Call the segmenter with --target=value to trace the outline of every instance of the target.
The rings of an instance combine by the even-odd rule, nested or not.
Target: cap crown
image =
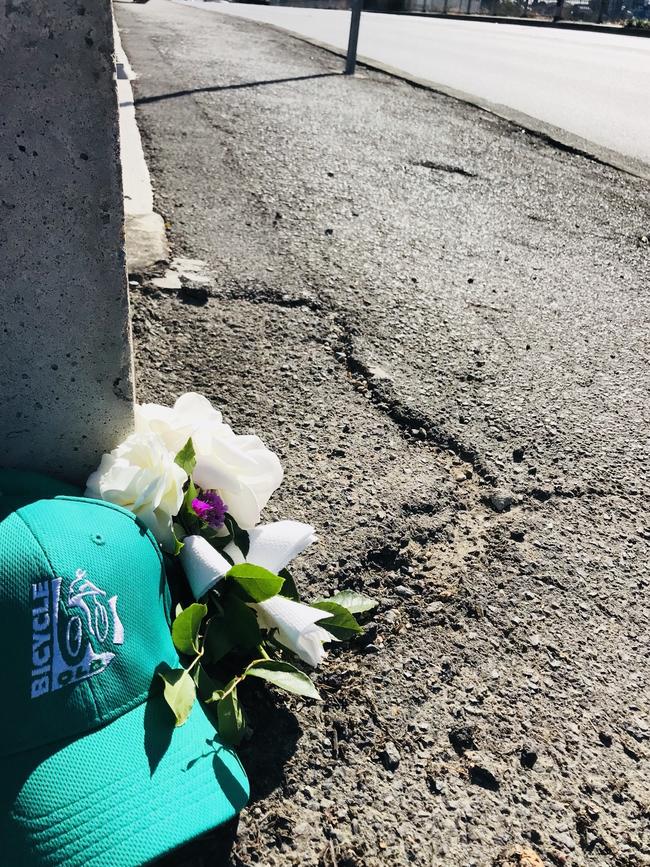
[[[178,658],[170,637],[169,599],[161,554],[156,541],[132,513],[109,503],[74,497],[63,497],[41,500],[14,511],[0,523],[0,640],[3,651],[4,710],[0,718],[0,754],[7,755],[86,733],[122,715],[147,699],[152,685],[158,690],[156,670],[160,665],[178,666]]]

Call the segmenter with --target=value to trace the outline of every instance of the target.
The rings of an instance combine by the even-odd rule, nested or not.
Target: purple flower
[[[192,508],[199,518],[215,530],[223,527],[228,507],[223,501],[217,492],[212,490],[202,491],[199,497],[195,498],[192,502]]]

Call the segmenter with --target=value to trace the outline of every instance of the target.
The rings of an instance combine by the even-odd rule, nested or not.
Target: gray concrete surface
[[[614,34],[533,28],[502,24],[367,13],[362,16],[359,41],[359,57],[380,68],[399,73],[485,107],[524,126],[547,133],[558,140],[650,179],[650,113],[642,109],[650,73],[650,40]],[[340,50],[347,46],[350,13],[344,11],[183,0],[201,8],[265,22]]]
[[[118,5],[124,45],[140,75],[135,84],[136,108],[160,209],[170,225],[174,254],[208,262],[207,303],[182,291],[134,292],[134,324],[140,397],[164,401],[192,387],[214,399],[239,432],[257,432],[281,454],[287,478],[263,517],[303,519],[317,526],[320,543],[296,564],[296,579],[307,597],[341,588],[363,589],[381,602],[366,638],[350,647],[337,647],[316,679],[326,701],[318,706],[252,689],[245,699],[255,734],[241,750],[254,790],[230,858],[218,858],[218,834],[166,859],[165,867],[211,863],[271,867],[583,867],[645,867],[650,858],[647,823],[650,776],[647,568],[650,551],[648,495],[650,203],[645,182],[564,151],[475,108],[370,71],[346,80],[335,57],[256,23],[156,0],[142,6]]]
[[[5,3],[0,36],[0,251],[0,285],[2,289],[2,376],[0,380],[0,439],[3,445],[1,464],[43,470],[74,481],[82,480],[96,464],[101,453],[113,447],[129,431],[132,421],[133,384],[123,236],[123,212],[118,143],[117,108],[114,76],[111,8],[108,1],[82,5],[72,0],[35,0],[29,4]]]

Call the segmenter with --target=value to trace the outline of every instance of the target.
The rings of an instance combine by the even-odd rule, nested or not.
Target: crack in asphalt
[[[560,487],[551,490],[544,488],[534,488],[528,491],[523,494],[542,503],[548,502],[554,498],[561,499],[577,499],[593,497],[596,498],[620,498],[642,496],[646,496],[642,491],[634,489],[629,489],[618,491],[610,491],[598,488],[588,487],[585,488],[577,487],[570,489],[564,489]]]
[[[355,353],[353,347],[354,332],[345,320],[347,313],[330,298],[322,295],[320,301],[312,296],[284,294],[267,286],[241,287],[226,290],[219,296],[230,301],[241,301],[257,304],[267,304],[286,309],[303,308],[319,314],[334,314],[339,331],[339,343],[334,354],[338,361],[343,361],[350,374],[363,382],[373,403],[396,424],[402,434],[408,438],[424,440],[437,447],[445,449],[470,466],[482,480],[493,485],[497,484],[496,476],[487,467],[477,451],[441,428],[439,424],[426,414],[410,406],[396,396],[388,378],[379,378]]]
[[[231,301],[242,301],[255,304],[267,304],[283,309],[307,309],[318,314],[334,314],[339,333],[339,342],[335,352],[336,359],[343,363],[353,378],[353,387],[360,382],[375,406],[396,424],[402,435],[411,440],[419,440],[444,449],[468,465],[482,481],[496,487],[500,482],[494,472],[488,468],[478,451],[444,430],[431,416],[407,404],[396,396],[389,377],[370,367],[354,352],[354,338],[360,333],[345,321],[346,313],[332,298],[321,294],[321,301],[310,295],[291,295],[261,284],[253,287],[238,287],[224,291],[218,296]],[[520,498],[544,503],[554,499],[606,498],[643,495],[640,490],[611,491],[590,486],[578,487],[568,489],[537,487],[531,487],[520,492]],[[425,502],[419,510],[417,504],[406,504],[406,512],[412,514],[427,514],[433,511],[431,504]],[[480,496],[477,491],[475,509],[480,508]]]
[[[328,307],[310,295],[293,295],[265,286],[259,286],[251,288],[238,288],[224,291],[220,297],[230,301],[236,301],[241,300],[256,304],[267,304],[289,309],[298,308],[308,309],[319,314]]]
[[[412,163],[413,165],[429,169],[435,171],[439,171],[447,173],[456,174],[470,178],[475,178],[479,177],[476,173],[455,165],[427,160],[417,161]]]
[[[446,449],[471,466],[481,479],[492,484],[497,484],[496,478],[475,449],[462,442],[452,434],[443,430],[438,422],[426,414],[410,406],[396,396],[393,387],[388,378],[380,378],[355,354],[353,346],[353,334],[344,325],[341,337],[341,350],[348,372],[362,380],[372,400],[400,429],[404,435],[429,441],[436,446]]]

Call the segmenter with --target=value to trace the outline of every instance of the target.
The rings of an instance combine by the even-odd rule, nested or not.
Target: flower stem
[[[203,647],[189,666],[188,665],[187,671],[190,672],[195,666],[203,656],[204,652]]]
[[[234,691],[241,681],[243,681],[246,675],[246,671],[243,674],[234,678],[231,684],[227,690],[225,690],[220,699],[221,701],[228,696]]]
[[[261,646],[257,648],[263,655],[263,657],[253,660],[244,670],[241,675],[234,677],[229,687],[225,690],[220,699],[222,700],[231,694],[236,688],[246,677],[250,669],[257,664],[264,662],[270,658]]]

